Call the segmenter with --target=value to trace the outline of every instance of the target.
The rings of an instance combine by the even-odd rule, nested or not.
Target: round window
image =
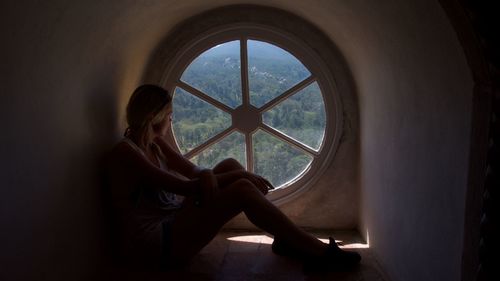
[[[233,157],[249,170],[267,178],[276,188],[284,188],[304,173],[313,161],[322,144],[326,125],[325,107],[320,88],[308,69],[295,57],[288,52],[274,45],[256,40],[248,40],[244,42],[237,40],[214,46],[197,57],[181,75],[179,83],[176,87],[173,102],[173,125],[174,135],[180,151],[198,165],[202,167],[212,168],[224,158]],[[246,43],[246,57],[242,59],[240,49]],[[243,59],[248,62],[247,71],[241,71]],[[247,87],[241,86],[248,83]]]
[[[338,139],[337,134],[339,127],[338,106],[331,77],[325,71],[326,67],[317,54],[301,41],[271,28],[246,24],[214,29],[197,36],[183,46],[163,75],[162,84],[173,93],[173,138],[180,152],[200,167],[212,168],[224,158],[234,158],[250,171],[266,178],[277,188],[267,196],[276,202],[311,185],[324,170],[332,156]]]

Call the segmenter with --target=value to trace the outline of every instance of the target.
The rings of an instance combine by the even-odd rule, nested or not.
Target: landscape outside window
[[[242,63],[240,41],[236,40],[215,46],[200,55],[192,61],[181,76],[174,93],[173,132],[181,153],[188,155],[194,163],[202,167],[211,168],[220,161],[229,157],[234,158],[249,170],[268,178],[277,187],[283,187],[306,171],[321,149],[326,126],[326,118],[324,100],[319,86],[315,78],[299,60],[285,50],[269,43],[253,40],[245,40],[248,65],[247,71],[241,71]],[[261,122],[256,129],[250,132],[236,126],[232,114],[234,109],[254,107],[259,111]],[[246,79],[249,87],[241,86]],[[201,151],[195,151],[200,145],[204,146]],[[246,87],[248,92],[243,92]]]

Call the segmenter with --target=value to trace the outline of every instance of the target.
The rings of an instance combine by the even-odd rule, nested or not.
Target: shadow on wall
[[[69,246],[74,249],[75,260],[70,262],[81,268],[81,272],[88,276],[81,276],[82,280],[87,277],[97,281],[100,273],[110,262],[111,253],[108,209],[109,203],[106,199],[105,184],[105,173],[106,155],[117,139],[117,102],[120,90],[119,84],[120,73],[118,72],[119,66],[109,63],[108,67],[104,67],[84,80],[89,81],[86,88],[82,89],[82,123],[87,125],[80,128],[75,128],[81,139],[76,139],[77,143],[73,145],[72,154],[67,162],[70,166],[66,175],[65,184],[68,188],[64,197],[68,208],[74,211],[66,216],[72,216],[69,223],[66,227],[75,227],[70,232],[72,243],[79,244]],[[67,200],[74,197],[76,200]]]
[[[97,74],[93,87],[90,91],[87,99],[86,110],[89,126],[90,140],[89,144],[94,154],[93,164],[95,175],[97,179],[96,204],[95,222],[98,228],[97,239],[100,260],[104,266],[109,265],[113,259],[112,237],[110,196],[107,188],[106,177],[107,154],[116,141],[119,135],[117,125],[118,123],[117,116],[119,116],[117,107],[120,91],[116,80],[106,80],[106,77],[118,78],[117,70],[115,65],[113,70],[112,68]]]

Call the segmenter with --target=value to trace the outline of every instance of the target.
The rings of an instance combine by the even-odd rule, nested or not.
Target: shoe
[[[329,239],[329,245],[325,253],[321,256],[307,259],[303,265],[303,270],[306,274],[327,272],[348,271],[352,270],[360,263],[361,257],[359,253],[351,251],[347,251],[340,249],[334,239],[331,236]]]

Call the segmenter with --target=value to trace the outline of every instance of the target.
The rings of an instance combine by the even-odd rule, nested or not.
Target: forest
[[[259,108],[311,75],[300,61],[282,49],[267,43],[256,41],[248,41],[248,72],[250,104]],[[234,109],[242,104],[241,71],[238,40],[224,44],[221,48],[214,48],[197,57],[184,72],[181,78],[182,81]],[[314,82],[262,114],[263,123],[315,150],[319,150],[323,139],[326,123],[324,103],[318,83]],[[173,130],[180,152],[186,153],[231,126],[231,114],[215,107],[177,86],[173,102]],[[276,188],[282,186],[302,173],[309,166],[313,159],[312,155],[258,128],[252,135],[254,163],[253,171],[270,180]],[[233,157],[246,167],[245,136],[236,130],[224,138],[193,157],[191,161],[200,166],[211,168],[224,158]]]

